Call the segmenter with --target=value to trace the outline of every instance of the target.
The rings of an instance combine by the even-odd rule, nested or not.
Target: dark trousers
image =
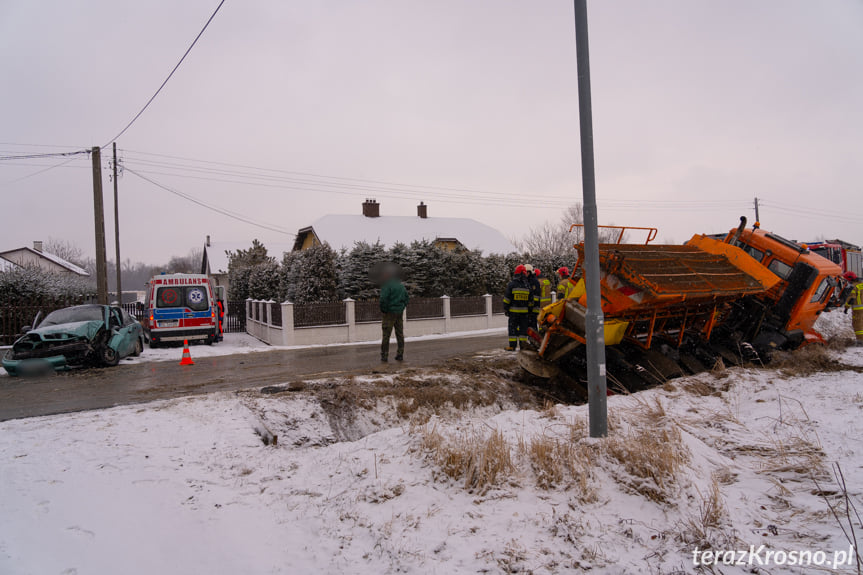
[[[534,331],[538,331],[538,314],[534,313],[528,313],[528,327],[532,328]]]
[[[381,358],[388,358],[389,350],[389,343],[391,334],[394,328],[397,342],[397,355],[402,357],[404,350],[403,315],[400,313],[396,314],[388,313],[382,313],[382,331],[381,354]]]
[[[509,347],[518,347],[518,345],[525,346],[527,342],[527,330],[529,326],[529,321],[528,314],[524,313],[510,313],[508,320],[508,338]]]

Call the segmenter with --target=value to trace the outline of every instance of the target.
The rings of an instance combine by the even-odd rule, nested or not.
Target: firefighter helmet
[[[527,272],[525,266],[520,264],[520,265],[516,266],[514,273],[514,275],[523,275]]]
[[[566,267],[562,267],[557,270],[557,272],[561,278],[565,278],[563,277],[568,277],[570,276],[570,272],[568,268]]]

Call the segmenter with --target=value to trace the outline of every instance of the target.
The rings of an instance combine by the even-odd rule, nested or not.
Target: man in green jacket
[[[409,299],[407,291],[395,273],[389,272],[383,279],[380,298],[380,309],[382,313],[382,327],[381,362],[387,362],[389,353],[389,342],[391,334],[394,328],[397,342],[397,354],[395,358],[398,362],[403,360],[404,348],[403,313],[408,303]]]

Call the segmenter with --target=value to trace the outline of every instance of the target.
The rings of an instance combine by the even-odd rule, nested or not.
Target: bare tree
[[[571,251],[574,245],[583,242],[584,236],[582,227],[571,227],[576,224],[584,224],[582,204],[577,203],[568,207],[561,215],[557,222],[549,221],[543,225],[532,228],[524,237],[516,239],[515,244],[520,252],[534,255],[547,254],[563,254]],[[613,243],[617,242],[619,231],[612,229],[600,229],[600,243]]]
[[[57,256],[69,262],[82,267],[86,267],[87,261],[83,249],[72,241],[49,237],[47,241],[44,242],[43,251]]]

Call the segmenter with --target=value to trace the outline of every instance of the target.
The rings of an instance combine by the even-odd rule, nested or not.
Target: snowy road
[[[103,408],[206,393],[269,385],[345,372],[396,371],[402,366],[433,366],[448,358],[499,348],[506,342],[501,335],[465,337],[408,342],[405,363],[380,364],[377,345],[335,346],[195,358],[195,353],[202,347],[192,347],[195,366],[179,366],[174,360],[122,365],[109,369],[95,369],[36,379],[3,377],[0,381],[0,421],[19,418]],[[178,360],[182,350],[173,348]]]

